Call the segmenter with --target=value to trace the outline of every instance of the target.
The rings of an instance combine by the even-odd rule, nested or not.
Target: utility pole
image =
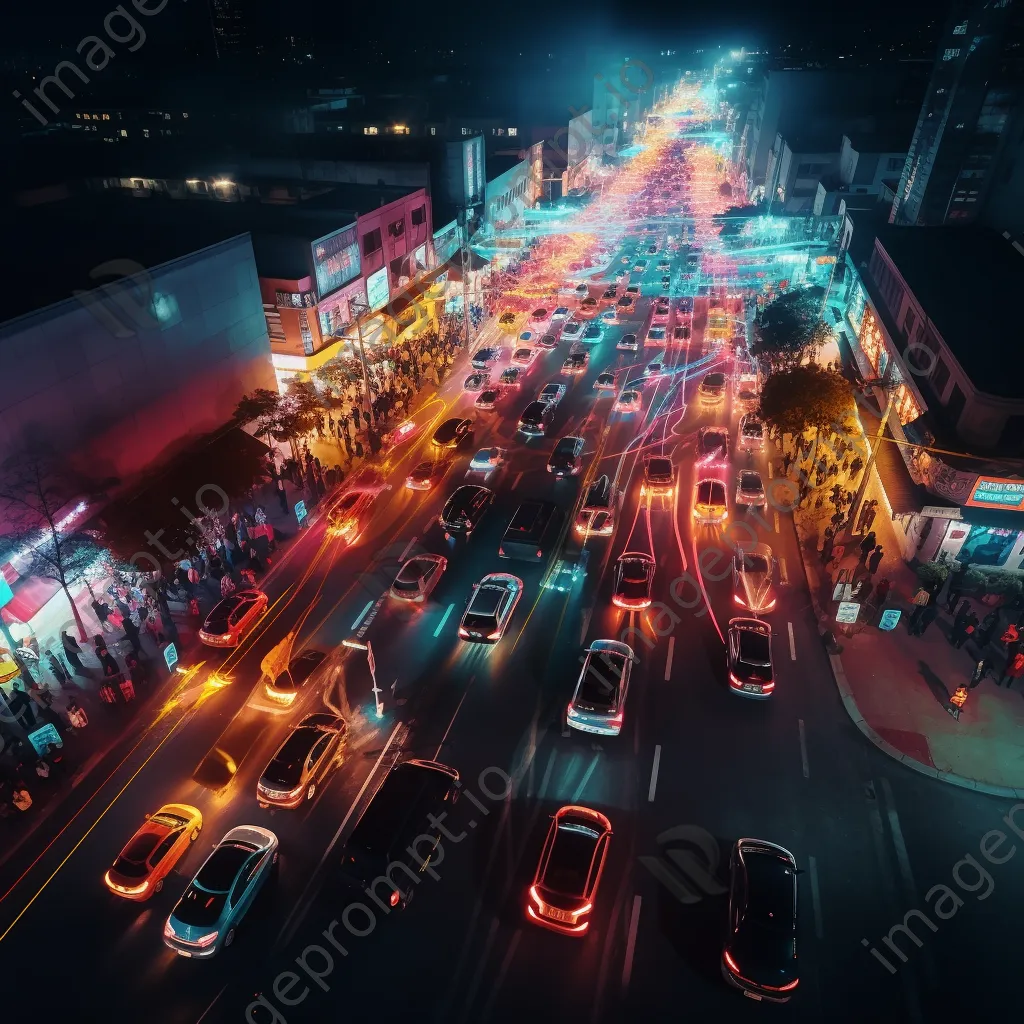
[[[376,419],[370,396],[370,389],[361,326],[361,314],[370,312],[368,305],[356,300],[350,300],[350,310],[355,313],[355,322],[357,338],[357,347],[360,361],[363,385],[365,407],[369,410],[372,424],[376,425]]]
[[[887,402],[873,447],[866,462],[863,472],[863,476],[854,501],[851,507],[850,516],[847,523],[848,531],[852,539],[861,506],[863,502],[871,472],[874,466],[878,450],[882,442],[888,421],[894,405],[897,388],[891,381],[883,385],[887,391],[888,397]]]

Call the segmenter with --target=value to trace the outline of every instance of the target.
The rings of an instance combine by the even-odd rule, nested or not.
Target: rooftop
[[[998,397],[1021,398],[1024,375],[1024,350],[1015,343],[1019,328],[1019,312],[1014,301],[1024,290],[1024,254],[996,232],[984,227],[900,227],[886,224],[876,227],[877,239],[968,376],[979,390]]]

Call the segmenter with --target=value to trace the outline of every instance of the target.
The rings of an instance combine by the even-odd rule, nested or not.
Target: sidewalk
[[[818,620],[835,631],[841,652],[830,656],[841,698],[854,723],[877,747],[916,771],[959,786],[994,795],[1024,798],[1024,695],[1018,682],[1012,689],[997,686],[991,676],[971,691],[958,721],[945,710],[948,699],[958,686],[967,685],[980,654],[970,640],[958,651],[948,641],[952,617],[940,599],[941,614],[921,638],[908,636],[907,625],[912,596],[920,586],[915,574],[899,555],[899,546],[880,491],[877,474],[873,472],[865,498],[880,498],[879,512],[871,526],[885,553],[873,581],[887,578],[893,586],[883,607],[900,609],[903,615],[895,629],[887,632],[876,627],[881,610],[873,614],[868,624],[854,626],[851,636],[842,635],[834,620],[837,606],[832,600],[832,579],[821,562],[813,503],[808,501],[794,516],[807,579]],[[856,539],[848,548],[838,568],[855,568],[859,555]],[[1003,661],[996,641],[987,650],[1000,674]],[[979,601],[971,601],[980,620],[991,609]]]

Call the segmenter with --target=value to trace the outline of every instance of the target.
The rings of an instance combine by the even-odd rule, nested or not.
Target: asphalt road
[[[690,511],[696,431],[708,423],[738,424],[731,396],[718,409],[702,410],[695,396],[700,377],[711,366],[732,370],[731,346],[715,347],[705,335],[707,299],[697,298],[690,344],[663,349],[670,372],[644,390],[644,413],[612,413],[613,396],[592,389],[598,372],[615,367],[622,385],[656,354],[615,352],[624,324],[607,330],[582,378],[558,376],[569,343],[537,359],[520,394],[505,398],[494,413],[476,412],[456,377],[430,415],[467,411],[478,421],[476,443],[508,446],[509,464],[489,480],[499,499],[470,542],[447,542],[435,522],[441,503],[468,470],[467,452],[435,493],[410,492],[400,484],[424,449],[426,430],[393,455],[373,523],[350,549],[315,524],[268,585],[271,613],[222,670],[232,682],[219,690],[204,684],[215,653],[35,865],[14,864],[7,873],[28,871],[0,904],[0,947],[11,991],[31,996],[6,1002],[5,1020],[68,1015],[151,1022],[320,1021],[354,1010],[381,1020],[491,1021],[536,1020],[625,1021],[681,1014],[700,1019],[785,1015],[798,1020],[925,1020],[940,1010],[978,1020],[1013,1006],[1013,908],[1024,898],[1017,861],[990,867],[992,884],[977,888],[971,867],[953,870],[1010,808],[1007,803],[945,786],[905,770],[867,744],[843,711],[816,630],[790,519],[770,509],[760,522],[731,509],[740,457],[725,468],[732,524],[726,531],[694,526]],[[680,824],[697,826],[716,838],[723,863],[738,836],[767,838],[794,851],[800,864],[802,986],[786,1008],[751,1003],[725,985],[717,971],[726,904],[711,882],[693,903],[681,903],[640,858],[665,859],[657,836]],[[342,933],[343,954],[322,936],[352,901],[335,871],[347,830],[382,771],[406,755],[436,758],[456,767],[478,801],[462,800],[449,826],[454,837],[407,911],[379,917],[364,938]],[[278,717],[245,706],[267,650],[296,627],[302,643],[336,645],[359,628],[373,645],[386,714],[375,716],[363,654],[352,652],[346,661],[345,696],[333,688],[327,698],[350,703],[352,728],[344,763],[311,803],[292,813],[260,810],[254,789],[261,770],[301,710]],[[207,963],[180,959],[162,944],[162,922],[216,838],[243,821],[264,824],[279,835],[282,853],[277,881],[262,894],[232,947]],[[607,813],[615,830],[591,931],[581,942],[541,931],[524,922],[523,903],[550,813],[576,801]],[[582,482],[599,472],[613,474],[624,494],[614,537],[588,539],[587,576],[566,592],[540,587],[546,568],[496,558],[497,541],[520,500],[549,496],[570,513]],[[756,535],[779,558],[779,604],[771,614],[777,686],[767,702],[742,700],[725,689],[723,633],[734,610],[726,557],[733,543]],[[146,813],[171,800],[193,803],[205,813],[205,831],[158,895],[141,906],[116,899],[102,885],[102,874]],[[622,735],[614,739],[567,735],[562,719],[586,643],[598,637],[626,639],[638,654]],[[552,439],[524,444],[513,434],[520,410],[549,379],[568,383],[553,433],[582,432],[587,440],[585,477],[556,482],[544,469]],[[504,639],[492,648],[461,644],[455,631],[472,584],[489,571],[515,571],[527,588]],[[412,614],[380,599],[403,555],[418,550],[445,553],[450,566],[427,606]],[[624,550],[650,550],[658,562],[652,613],[630,616],[610,606],[611,564]],[[934,931],[911,922],[923,945],[898,937],[906,965],[881,945],[883,937],[940,882],[964,901]],[[678,474],[675,499],[649,507],[639,494],[642,454],[670,451]],[[661,274],[649,257],[643,292],[659,295]],[[860,943],[864,937],[901,969],[891,975]],[[643,297],[629,328],[648,322],[652,298]],[[683,257],[674,256],[673,289],[682,288]],[[562,555],[575,559],[581,544],[569,535]],[[750,464],[770,478],[763,455]]]

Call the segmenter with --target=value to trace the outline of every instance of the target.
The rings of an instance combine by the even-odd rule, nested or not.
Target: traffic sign
[[[302,526],[308,514],[305,501],[301,500],[295,503],[294,509],[298,525]]]
[[[857,602],[842,601],[839,605],[836,617],[837,623],[852,624],[857,622],[858,617],[861,605]]]
[[[899,622],[902,613],[900,609],[894,609],[890,608],[883,611],[879,624],[880,629],[888,631],[893,630]]]
[[[179,657],[174,643],[168,643],[163,652],[165,663],[169,671],[173,670],[174,665],[178,662]]]

